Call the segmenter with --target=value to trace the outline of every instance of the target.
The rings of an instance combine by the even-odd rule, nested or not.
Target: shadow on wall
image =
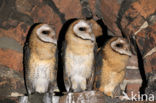
[[[143,59],[139,49],[135,41],[135,47],[137,54],[138,61],[138,65],[140,73],[142,80],[142,85],[140,89],[140,94],[145,94],[145,90],[147,86],[147,81],[145,72],[144,67]]]
[[[145,90],[147,86],[147,81],[145,72],[144,67],[143,59],[140,51],[138,47],[136,42],[133,37],[130,37],[130,42],[132,46],[131,45],[131,49],[133,53],[133,54],[137,55],[138,61],[137,60],[138,64],[138,65],[140,73],[142,80],[142,84],[139,91],[140,91],[140,94],[145,94]]]
[[[96,40],[98,47],[99,48],[103,46],[107,41],[108,40],[112,37],[108,35],[108,30],[106,26],[103,22],[102,19],[101,19],[96,22],[102,27],[102,31],[103,35],[97,37]]]

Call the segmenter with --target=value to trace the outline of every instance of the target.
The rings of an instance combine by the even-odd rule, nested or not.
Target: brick
[[[141,84],[127,84],[127,86],[126,91],[129,97],[133,96],[132,95],[131,93],[133,92],[134,96],[136,94],[140,94],[139,91],[139,90],[141,86]]]
[[[125,91],[126,89],[127,84],[142,84],[142,79],[126,79],[126,77],[120,85],[121,89],[121,90]]]
[[[129,61],[127,65],[127,66],[131,67],[130,66],[138,67],[138,60],[136,55],[132,55],[129,60]]]
[[[0,56],[1,60],[0,58],[0,64],[4,65],[14,70],[22,72],[21,71],[23,70],[23,66],[22,61],[23,60],[22,53],[20,53],[16,51],[8,49],[0,49]]]
[[[141,79],[140,71],[137,69],[136,70],[132,69],[127,69],[126,72],[125,79],[130,80]]]

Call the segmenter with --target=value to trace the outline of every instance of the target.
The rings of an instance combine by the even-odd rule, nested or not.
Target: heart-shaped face
[[[93,43],[95,40],[95,36],[93,32],[92,31],[92,24],[89,22],[84,20],[80,20],[79,22],[74,25],[73,30],[75,35],[85,40],[91,40]]]
[[[121,54],[127,55],[130,56],[133,54],[131,53],[129,44],[126,39],[120,37],[118,38],[114,41],[111,43],[111,46],[113,50]]]
[[[42,42],[47,42],[55,44],[57,44],[56,34],[54,30],[51,26],[47,24],[44,24],[38,28],[36,32],[36,33],[40,40],[44,41]]]

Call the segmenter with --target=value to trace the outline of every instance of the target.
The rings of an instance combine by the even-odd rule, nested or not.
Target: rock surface
[[[26,37],[30,28],[34,23],[41,22],[55,25],[56,32],[58,36],[61,29],[64,23],[71,19],[76,18],[92,18],[96,20],[100,20],[104,22],[108,29],[113,35],[122,36],[126,37],[131,43],[132,50],[135,54],[134,58],[132,58],[127,67],[128,68],[126,78],[128,85],[127,91],[130,91],[133,87],[137,93],[141,85],[142,85],[144,91],[147,86],[146,93],[151,93],[156,92],[152,84],[155,84],[155,81],[151,81],[147,82],[148,79],[153,78],[156,70],[156,5],[156,0],[32,0],[1,0],[0,3],[0,65],[0,82],[0,95],[1,100],[0,103],[17,103],[17,98],[10,97],[5,99],[6,96],[10,96],[12,92],[16,92],[21,94],[25,93],[25,90],[23,80],[23,66],[22,62],[23,56],[23,48]],[[135,74],[132,78],[129,74]],[[65,96],[60,98],[66,98]],[[103,30],[107,28],[103,28]]]
[[[0,103],[15,103],[10,101],[16,101],[18,96],[22,96],[22,95],[26,94],[25,86],[24,83],[23,74],[19,73],[15,71],[14,70],[2,65],[0,65]],[[4,102],[5,101],[7,102]]]

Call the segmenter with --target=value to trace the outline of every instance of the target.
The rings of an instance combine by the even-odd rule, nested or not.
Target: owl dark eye
[[[115,45],[117,46],[115,47],[119,47],[119,48],[123,47],[123,44],[119,43]]]
[[[81,31],[85,31],[87,29],[84,27],[80,27],[79,30]]]
[[[46,30],[45,30],[41,32],[44,34],[47,35],[51,32],[50,31]]]

